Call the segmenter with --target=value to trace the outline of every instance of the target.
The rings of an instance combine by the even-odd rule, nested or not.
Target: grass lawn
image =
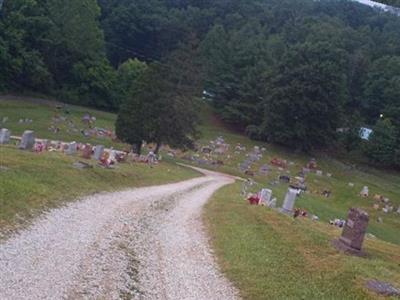
[[[50,152],[39,154],[31,152],[17,150],[15,145],[0,145],[0,231],[8,228],[12,228],[20,223],[24,224],[28,220],[46,210],[85,195],[98,192],[119,190],[124,188],[155,185],[184,180],[192,177],[199,176],[195,171],[180,167],[173,162],[163,162],[153,169],[143,164],[120,164],[114,169],[104,169],[96,165],[94,160],[89,162],[95,167],[91,169],[80,170],[73,167],[73,163],[82,159],[78,157],[70,157],[60,153]],[[97,144],[123,149],[126,145],[114,142],[109,138],[101,138],[85,137],[82,133],[72,131],[65,122],[60,125],[60,132],[56,134],[48,129],[52,124],[52,119],[56,114],[67,117],[71,121],[79,128],[85,128],[81,120],[86,111],[97,118],[95,127],[113,130],[116,115],[82,107],[68,105],[68,114],[62,109],[57,111],[56,106],[60,103],[44,100],[32,99],[24,97],[0,96],[0,123],[4,117],[8,118],[5,124],[0,125],[11,130],[13,135],[21,135],[26,130],[34,130],[36,137],[49,139]],[[33,119],[31,124],[19,123],[19,119]]]
[[[15,146],[0,146],[0,230],[17,225],[41,213],[42,211],[76,199],[81,196],[98,192],[119,190],[124,188],[155,185],[180,181],[200,175],[195,171],[166,162],[162,162],[157,166],[151,169],[148,165],[126,163],[117,165],[116,169],[104,169],[96,165],[95,160],[87,161],[95,167],[91,169],[80,170],[73,167],[73,163],[82,159],[78,157],[72,157],[53,152],[48,152],[40,154],[18,150]]]
[[[367,280],[374,279],[386,281],[400,288],[400,246],[374,238],[367,238],[364,245],[368,256],[364,258],[349,256],[337,252],[330,244],[331,240],[340,235],[340,230],[322,222],[314,222],[308,219],[295,219],[278,213],[268,208],[248,205],[240,196],[240,182],[218,191],[207,206],[205,215],[215,252],[221,267],[228,277],[239,289],[244,299],[350,299],[391,299],[381,297],[367,290],[364,285]]]
[[[258,184],[253,188],[254,193],[262,188],[269,188],[273,190],[273,196],[278,198],[278,205],[282,204],[288,185],[283,183],[271,184],[281,175],[296,176],[312,157],[316,158],[320,169],[325,173],[331,173],[332,177],[309,174],[306,181],[309,193],[304,194],[296,203],[296,207],[304,208],[311,214],[318,215],[322,223],[328,223],[330,219],[340,218],[345,219],[350,207],[361,207],[368,212],[370,216],[369,232],[379,238],[386,241],[400,245],[400,214],[393,213],[385,214],[382,210],[382,203],[379,212],[373,209],[374,202],[373,198],[374,194],[379,194],[389,198],[396,209],[400,204],[400,173],[364,167],[360,169],[320,154],[316,154],[312,156],[301,153],[296,153],[287,149],[264,143],[253,141],[239,134],[225,128],[214,118],[209,110],[205,110],[203,114],[204,123],[201,129],[204,137],[198,142],[203,146],[222,135],[231,148],[225,155],[217,155],[213,158],[222,160],[225,165],[218,167],[204,165],[200,166],[207,168],[239,176],[246,177],[238,168],[238,164],[246,159],[246,155],[256,146],[265,147],[266,151],[261,160],[254,164],[252,170],[257,174],[253,178]],[[283,171],[271,165],[270,160],[275,157],[285,159],[293,164]],[[263,164],[267,164],[272,168],[268,176],[260,176],[258,170]],[[369,186],[370,197],[366,199],[358,196],[363,186]],[[247,147],[247,151],[240,154],[235,154],[235,146],[239,143]],[[326,189],[330,190],[333,194],[328,199],[320,194]],[[383,219],[383,223],[377,223],[378,216]],[[350,182],[354,183],[354,187],[349,186]]]
[[[108,147],[113,146],[117,148],[122,149],[125,145],[113,142],[110,138],[94,137],[84,137],[80,130],[86,128],[82,122],[82,118],[86,112],[96,117],[95,127],[102,128],[113,131],[116,118],[115,114],[72,105],[68,105],[68,115],[64,109],[56,109],[58,102],[29,100],[23,97],[11,100],[7,100],[7,96],[2,96],[0,100],[0,126],[11,130],[12,135],[19,136],[26,130],[33,130],[37,138],[49,139],[70,142],[74,141],[79,142],[90,143],[94,145],[101,144]],[[57,134],[49,130],[52,124],[52,118],[57,115],[67,117],[67,120],[75,124],[79,132],[75,132],[67,125],[67,121],[59,124],[60,131]],[[31,124],[19,123],[19,119],[30,119],[34,121]],[[9,118],[5,124],[1,124],[4,117]]]

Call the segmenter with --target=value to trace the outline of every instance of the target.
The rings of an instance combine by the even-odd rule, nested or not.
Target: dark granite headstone
[[[362,247],[367,228],[368,226],[369,218],[368,214],[364,211],[358,208],[351,208],[349,211],[347,220],[340,238],[334,242],[335,246],[339,249],[352,254],[362,254]]]

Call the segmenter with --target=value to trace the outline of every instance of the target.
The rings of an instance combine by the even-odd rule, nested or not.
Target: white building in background
[[[370,137],[373,132],[373,130],[369,128],[362,127],[361,129],[360,127],[360,138],[364,140],[369,140]]]

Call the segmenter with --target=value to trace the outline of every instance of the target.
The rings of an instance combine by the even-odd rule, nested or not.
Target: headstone
[[[366,286],[368,289],[373,291],[378,294],[386,296],[392,296],[396,297],[400,296],[400,289],[395,287],[391,284],[389,283],[376,280],[371,280],[367,281]]]
[[[323,175],[323,171],[319,170],[317,170],[316,173],[317,176],[322,176]]]
[[[364,186],[361,192],[360,191],[360,196],[362,197],[366,197],[365,198],[369,196],[369,190],[368,186]]]
[[[69,142],[67,149],[66,148],[65,152],[67,155],[72,155],[76,154],[77,150],[77,143],[75,142],[71,142],[70,144]]]
[[[285,175],[281,175],[280,177],[279,175],[279,180],[283,182],[288,183],[290,182],[290,177]]]
[[[94,157],[96,160],[100,160],[104,152],[104,146],[102,145],[97,145],[95,148],[94,153]]]
[[[19,149],[26,150],[31,150],[33,147],[35,143],[35,141],[34,132],[29,130],[28,130],[24,132],[19,145],[18,146]]]
[[[268,207],[273,208],[275,208],[277,203],[277,198],[273,198],[268,204]]]
[[[288,214],[292,214],[295,202],[298,192],[296,189],[289,188],[284,201],[281,211]]]
[[[93,166],[84,162],[80,161],[73,163],[73,167],[77,169],[88,169],[93,168]]]
[[[90,144],[86,144],[83,149],[82,157],[85,159],[91,159],[92,154],[92,150],[93,150],[91,145]]]
[[[0,144],[8,144],[10,140],[11,133],[10,130],[3,128],[2,130],[1,128],[0,135]]]
[[[239,166],[239,168],[241,172],[245,172],[249,169],[251,164],[250,162],[246,160],[247,161],[242,162]]]
[[[263,176],[269,175],[268,174],[270,169],[268,165],[264,164],[266,165],[261,166],[259,170],[259,174]]]
[[[266,205],[266,207],[271,200],[272,194],[272,190],[268,189],[262,189],[260,193],[260,204],[262,205]]]
[[[369,218],[368,214],[364,211],[358,208],[351,208],[348,214],[348,218],[346,222],[341,236],[338,240],[334,241],[335,246],[339,249],[349,253],[359,255],[363,254],[362,251],[362,246],[366,232],[368,226]]]

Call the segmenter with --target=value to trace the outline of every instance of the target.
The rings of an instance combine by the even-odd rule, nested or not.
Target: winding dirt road
[[[234,287],[223,277],[215,263],[203,226],[201,218],[202,207],[216,190],[234,181],[231,177],[205,171],[205,176],[183,182],[161,186],[128,190],[123,192],[94,195],[50,212],[34,223],[31,227],[0,243],[0,299],[190,299],[238,299],[238,294]]]

